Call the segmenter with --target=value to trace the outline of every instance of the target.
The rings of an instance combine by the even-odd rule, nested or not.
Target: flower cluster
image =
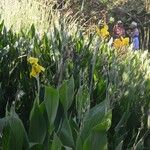
[[[30,76],[37,77],[39,74],[40,73],[43,71],[45,71],[45,68],[39,65],[38,62],[38,58],[30,57],[29,56],[28,61],[32,66],[32,69],[30,73]]]
[[[102,28],[98,28],[100,27],[96,26],[96,31],[99,37],[103,38],[101,39],[107,39],[105,38],[109,37],[110,34],[108,30],[109,29],[107,24],[104,22]],[[127,37],[125,38],[122,37],[115,39],[113,43],[113,46],[118,49],[128,46],[129,46],[129,38]]]
[[[115,39],[113,45],[114,43],[114,47],[118,49],[123,48],[121,47],[129,46],[129,38],[125,37],[127,38],[120,37],[122,38]]]

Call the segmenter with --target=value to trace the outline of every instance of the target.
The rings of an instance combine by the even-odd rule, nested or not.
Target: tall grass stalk
[[[5,26],[6,24],[7,28],[11,28],[11,27],[17,32],[21,30],[19,29],[26,28],[26,29],[33,24],[35,24],[38,28],[40,30],[45,30],[48,28],[49,22],[48,22],[50,14],[51,6],[53,5],[47,5],[42,2],[42,0],[5,0],[1,0],[0,3],[0,12],[2,21],[4,18],[5,22]],[[49,3],[51,2],[53,1],[49,1]]]

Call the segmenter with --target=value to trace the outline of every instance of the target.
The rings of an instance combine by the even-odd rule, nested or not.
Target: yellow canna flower
[[[37,77],[39,74],[40,73],[43,71],[45,71],[45,68],[39,65],[38,62],[38,58],[31,57],[27,59],[29,60],[28,61],[32,66],[32,70],[31,68],[30,76]]]
[[[122,38],[116,39],[114,41],[114,47],[118,49],[129,45],[129,38],[125,38],[121,37]]]
[[[45,71],[45,68],[37,64],[32,64],[32,69],[30,75],[31,76],[35,77],[39,75],[39,73],[42,73],[40,72]]]
[[[38,58],[30,57],[29,56],[28,61],[30,64],[34,64],[38,63]]]
[[[114,47],[117,48],[117,49],[122,47],[123,46],[122,41],[121,39],[115,39],[114,42]]]
[[[96,25],[96,29],[97,33],[100,37],[105,38],[109,36],[108,27],[105,23],[103,27],[104,28],[99,29]]]

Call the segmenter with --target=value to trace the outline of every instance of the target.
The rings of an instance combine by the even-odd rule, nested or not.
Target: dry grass
[[[67,3],[64,4],[62,9],[57,9],[61,3],[57,4],[57,1],[53,0],[48,0],[50,1],[44,0],[46,1],[40,0],[6,0],[1,0],[0,3],[0,8],[1,20],[5,19],[4,20],[5,24],[7,28],[12,28],[15,32],[19,32],[21,28],[22,29],[27,29],[33,24],[35,25],[39,32],[47,32],[51,31],[51,28],[53,28],[55,23],[55,26],[59,26],[60,22],[60,20],[66,24],[68,29],[66,29],[66,33],[67,31],[67,30],[75,32],[76,31],[78,26],[74,24],[76,24],[78,19],[77,14],[72,14],[72,12],[67,6],[67,10],[65,6],[69,4]],[[56,5],[56,8],[53,7]]]
[[[41,2],[41,0],[37,1],[38,0],[12,0],[1,0],[0,3],[0,9],[1,19],[5,21],[5,25],[9,28],[12,27],[15,31],[19,31],[21,27],[28,28],[33,23],[37,26],[39,30],[44,30],[48,28],[48,22],[50,11],[50,5],[47,5],[46,7],[46,3]]]

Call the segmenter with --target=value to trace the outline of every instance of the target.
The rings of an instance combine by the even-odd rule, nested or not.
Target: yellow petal
[[[121,39],[115,39],[114,42],[114,47],[117,48],[121,48],[123,45],[123,43]]]
[[[101,29],[100,32],[100,36],[103,38],[107,37],[109,34],[107,30],[103,29]]]
[[[37,64],[38,62],[38,58],[30,57],[29,57],[27,61],[31,64]]]
[[[37,64],[33,64],[32,67],[32,69],[30,75],[31,76],[35,77],[39,75],[39,73],[42,73],[40,72],[45,71],[45,68]]]
[[[124,40],[124,45],[127,46],[129,45],[129,38],[124,38],[123,42]]]
[[[38,75],[34,68],[33,67],[30,73],[30,78],[31,76],[36,77]]]
[[[104,28],[99,29],[97,25],[96,27],[96,31],[98,35],[102,38],[105,38],[109,36],[108,27],[106,24],[102,27]]]
[[[129,44],[129,38],[125,38],[121,37],[122,38],[116,39],[114,41],[114,47],[117,48],[122,48],[122,47],[130,45]]]
[[[40,69],[40,70],[44,72],[45,70],[45,68],[39,65]]]
[[[100,31],[101,37],[105,38],[105,37],[109,36],[108,27],[109,26],[105,25],[104,26]]]

